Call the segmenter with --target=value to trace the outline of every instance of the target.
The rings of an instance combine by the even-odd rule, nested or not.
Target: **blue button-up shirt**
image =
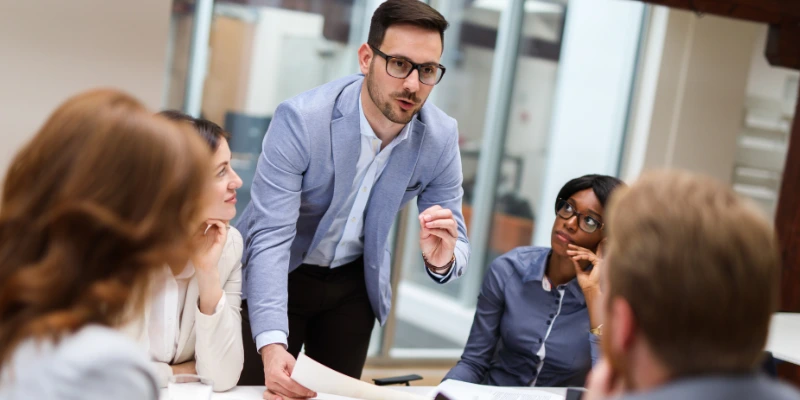
[[[599,354],[599,338],[591,334],[588,311],[583,293],[576,279],[554,288],[545,275],[551,249],[539,247],[520,247],[496,259],[484,278],[470,335],[461,359],[445,378],[499,386],[583,386],[586,375]]]

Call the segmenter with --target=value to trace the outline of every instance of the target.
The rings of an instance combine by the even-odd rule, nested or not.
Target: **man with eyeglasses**
[[[251,334],[261,358],[248,346],[240,385],[267,385],[266,398],[308,398],[316,395],[289,378],[302,346],[308,356],[335,370],[358,379],[362,372],[375,319],[385,323],[391,306],[391,245],[387,236],[399,210],[416,196],[419,210],[421,256],[418,263],[437,284],[453,281],[465,273],[470,251],[461,209],[463,190],[456,121],[425,100],[446,72],[440,63],[447,20],[431,7],[417,0],[388,0],[373,14],[368,41],[357,50],[361,74],[342,78],[285,101],[277,109],[264,141],[252,190],[252,202],[244,212],[238,225],[245,238],[245,303],[243,307],[243,335]]]

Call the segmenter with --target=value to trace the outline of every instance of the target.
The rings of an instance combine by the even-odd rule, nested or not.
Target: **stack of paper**
[[[438,386],[431,395],[433,399],[439,393],[446,395],[451,400],[564,400],[563,396],[545,391],[526,388],[509,388],[478,385],[454,380],[447,380]]]
[[[332,370],[301,353],[292,373],[292,379],[304,386],[319,393],[317,399],[324,400],[346,400],[350,399],[373,400],[433,400],[440,393],[446,396],[451,400],[564,400],[563,396],[545,391],[526,388],[503,388],[478,385],[452,380],[445,381],[427,395],[421,395],[373,385],[347,376]]]
[[[330,369],[310,358],[304,354],[300,354],[291,375],[292,379],[304,386],[319,393],[318,399],[331,400],[339,400],[343,397],[347,398],[369,400],[431,400],[426,397],[394,390],[389,388],[377,386],[355,379]],[[333,395],[338,397],[326,396],[322,394]]]

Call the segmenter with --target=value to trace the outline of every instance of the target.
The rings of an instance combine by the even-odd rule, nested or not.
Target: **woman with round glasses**
[[[497,258],[489,267],[482,286],[470,335],[461,359],[445,378],[498,386],[543,386],[547,387],[582,386],[588,372],[600,353],[599,338],[601,334],[599,273],[602,257],[601,246],[605,237],[603,218],[605,205],[612,191],[623,183],[617,178],[600,175],[587,175],[570,181],[561,188],[555,203],[556,218],[551,232],[551,247],[519,247]]]

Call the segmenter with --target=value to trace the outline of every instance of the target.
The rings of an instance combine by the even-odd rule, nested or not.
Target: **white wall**
[[[641,76],[629,140],[623,173],[624,179],[634,179],[642,170],[665,167],[686,169],[710,175],[724,182],[731,182],[738,138],[740,132],[753,50],[760,33],[758,24],[707,15],[700,17],[690,12],[656,7],[642,63]]]
[[[0,172],[4,175],[8,164],[18,148],[30,138],[54,109],[69,96],[90,88],[103,86],[120,88],[136,96],[153,110],[161,106],[166,68],[165,63],[171,0],[110,1],[106,0],[26,0],[22,1],[4,1],[0,9],[0,116]]]
[[[289,46],[298,40],[305,39],[322,41],[322,32],[324,19],[322,15],[267,7],[259,9],[259,17],[250,72],[250,88],[247,96],[245,112],[255,115],[271,115],[280,103],[286,99],[325,82],[308,82],[308,75],[318,75],[315,70],[317,66],[293,62],[292,58],[286,58],[293,49]],[[284,80],[292,80],[304,88],[285,94],[281,89],[290,90],[298,85],[284,85]],[[295,66],[295,72],[290,76],[286,76],[287,65]],[[305,47],[302,60],[309,60],[308,53],[309,49]]]
[[[628,113],[630,97],[645,6],[639,2],[614,0],[572,0],[569,4],[556,86],[542,194],[537,205],[537,220],[534,237],[534,245],[549,245],[552,225],[555,219],[553,204],[561,187],[569,180],[587,173],[617,175]]]

